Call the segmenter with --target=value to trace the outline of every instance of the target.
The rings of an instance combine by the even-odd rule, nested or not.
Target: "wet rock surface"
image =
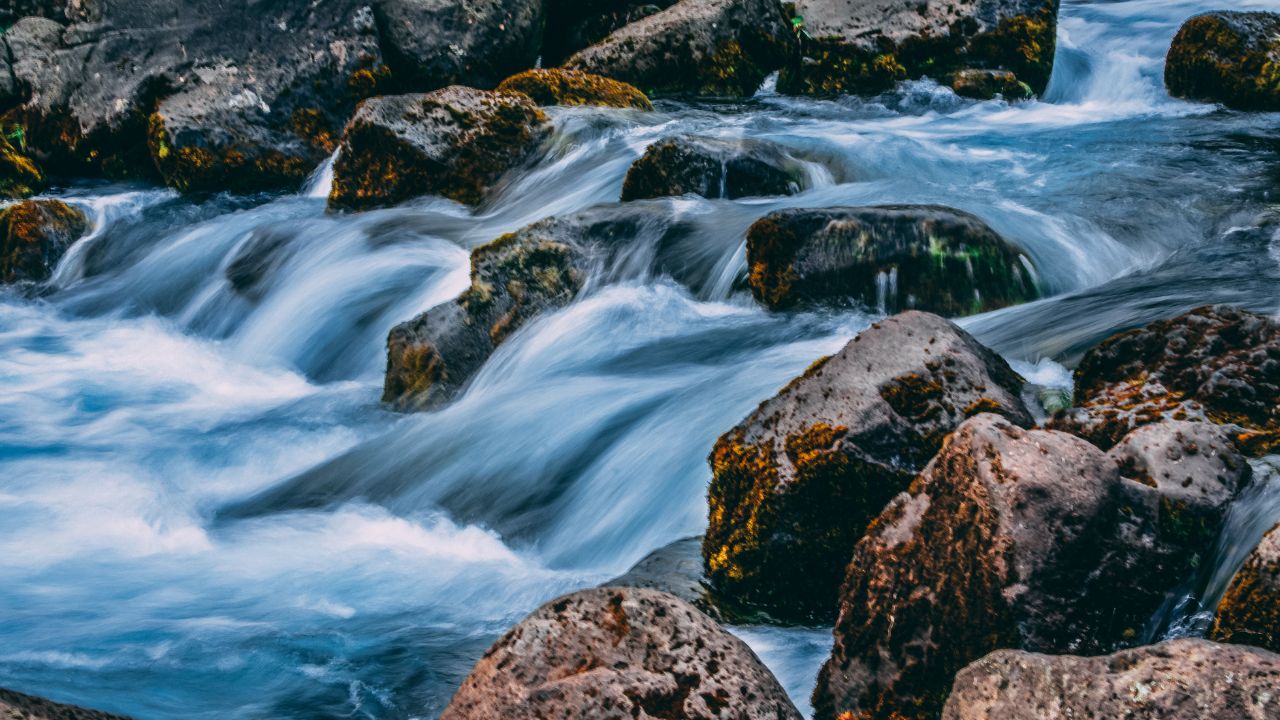
[[[551,131],[548,119],[528,96],[520,93],[483,91],[456,85],[430,93],[379,97],[363,102],[344,131],[329,201],[331,209],[362,209],[391,205],[422,195],[439,195],[467,204],[477,204],[509,170],[528,161]]]
[[[710,458],[713,478],[709,493],[709,524],[703,548],[710,579],[722,596],[767,609],[781,618],[827,618],[836,609],[837,591],[853,549],[869,521],[924,468],[948,434],[969,416],[984,412],[1004,413],[1016,424],[1030,426],[1031,419],[1019,396],[1022,380],[1003,361],[957,327],[939,317],[919,312],[907,312],[870,327],[835,355],[820,361],[718,440]]]
[[[891,87],[896,81],[926,75],[937,78],[955,70],[970,68],[1008,70],[1038,94],[1045,90],[1051,73],[1056,45],[1058,0],[936,0],[926,3],[906,3],[895,0],[868,0],[853,4],[840,0],[797,0],[794,13],[802,19],[801,51],[797,60],[785,66],[778,84],[783,93],[825,95],[880,92]]]
[[[597,43],[571,56],[564,66],[631,83],[650,96],[700,96],[747,97],[755,93],[768,74],[781,67],[791,55],[794,38],[774,0],[682,0],[671,7],[624,26]]]
[[[946,81],[959,96],[982,100],[990,100],[998,96],[1010,101],[1030,99],[1034,94],[1030,87],[1020,81],[1013,73],[1006,70],[966,69],[952,74]]]
[[[602,41],[612,33],[628,24],[658,13],[675,4],[676,0],[556,0],[547,0],[547,21],[543,39],[542,57],[545,66],[555,66],[561,64],[576,52]]]
[[[1210,637],[1223,642],[1256,646],[1280,653],[1280,524],[1269,531],[1233,578],[1219,605]]]
[[[755,299],[777,311],[805,304],[860,304],[889,311],[912,308],[954,317],[1005,307],[1037,298],[1040,292],[1019,251],[972,214],[937,206],[881,206],[782,210],[767,215],[749,228],[747,242],[749,281]]]
[[[549,602],[509,631],[480,660],[442,715],[442,720],[488,720],[501,717],[537,717],[591,720],[642,718],[799,720],[800,716],[775,678],[744,643],[731,635],[698,610],[672,595],[642,588],[598,588],[574,593]]]
[[[538,104],[544,106],[595,106],[651,110],[653,106],[645,95],[633,86],[608,78],[579,71],[559,69],[536,69],[523,72],[506,79],[497,87],[499,91],[520,92],[530,96]]]
[[[1145,718],[1167,720],[1199,720],[1203,718],[1232,718],[1262,720],[1280,716],[1280,696],[1274,691],[1280,684],[1280,656],[1253,648],[1217,644],[1201,640],[1182,639],[1099,657],[1054,656],[1007,650],[994,653],[960,671],[942,715],[943,720],[1066,720],[1070,718]]]
[[[660,141],[650,146],[630,168],[625,179],[621,197],[623,201],[690,194],[711,198],[736,198],[754,196],[790,195],[800,191],[803,176],[797,162],[777,146],[757,141],[735,141],[690,137],[678,137]]]
[[[1280,111],[1280,14],[1268,12],[1235,12],[1223,11],[1203,14],[1192,18],[1183,25],[1173,41],[1165,64],[1165,83],[1171,95],[1188,99],[1219,103],[1242,110]]]
[[[0,720],[129,720],[125,717],[87,709],[76,706],[52,702],[43,698],[24,694],[0,688]]]
[[[38,165],[19,148],[14,146],[7,138],[0,137],[0,198],[23,198],[37,193],[43,188],[45,181],[43,174]]]
[[[90,220],[82,211],[57,200],[30,200],[0,208],[0,282],[9,283],[26,281],[40,282],[49,278],[58,261],[71,245],[91,229]]]
[[[710,596],[710,587],[706,579],[700,552],[702,541],[702,535],[678,540],[655,550],[643,558],[624,574],[602,584],[603,587],[633,587],[653,589],[671,594],[692,605],[719,622],[726,622],[726,615]]]

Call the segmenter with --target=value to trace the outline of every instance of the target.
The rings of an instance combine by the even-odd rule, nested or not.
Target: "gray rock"
[[[1225,642],[1252,645],[1280,652],[1280,524],[1269,531],[1233,578],[1218,608],[1210,637]]]
[[[1135,720],[1202,720],[1206,718],[1241,720],[1272,720],[1280,715],[1280,656],[1252,648],[1217,644],[1201,640],[1181,639],[1101,657],[1050,656],[1008,650],[996,652],[967,667],[957,675],[942,716],[943,720],[1070,720],[1081,718],[1125,718]]]
[[[544,66],[558,66],[576,52],[602,41],[610,34],[628,24],[662,11],[674,4],[677,0],[548,0],[546,29],[543,38],[542,57]]]
[[[704,614],[672,595],[640,588],[597,588],[568,595],[547,603],[508,632],[479,661],[441,716],[441,720],[491,720],[495,718],[556,718],[560,720],[616,720],[674,718],[685,720],[736,718],[743,720],[800,720],[800,716],[777,681],[746,644],[723,630]]]
[[[954,317],[992,310],[1036,299],[1040,293],[1019,250],[974,215],[942,206],[905,206],[786,209],[769,214],[752,225],[747,236],[749,280],[754,297],[771,309],[780,310],[804,304],[859,304],[888,311],[916,309]]]
[[[682,0],[667,9],[624,26],[600,42],[573,55],[564,66],[628,82],[652,97],[678,95],[740,97],[753,95],[768,74],[782,66],[792,52],[794,39],[775,0]]]
[[[626,175],[621,196],[622,201],[690,194],[711,198],[736,198],[753,196],[790,195],[800,191],[803,173],[797,162],[776,145],[754,140],[729,140],[689,137],[679,137],[662,140],[648,147],[642,157],[633,164]]]
[[[38,697],[0,688],[0,720],[129,720],[125,717],[54,702]]]
[[[1275,81],[1275,68],[1280,61],[1280,12],[1237,12],[1221,11],[1202,14],[1187,20],[1174,39],[1166,59],[1165,81],[1170,94],[1176,97],[1219,103],[1241,110],[1280,111],[1280,84]]]
[[[983,412],[1003,413],[1018,425],[1029,426],[1032,421],[1019,395],[1023,381],[1001,359],[956,326],[936,316],[909,311],[872,326],[831,357],[822,359],[717,441],[710,459],[713,477],[709,492],[709,524],[703,548],[709,577],[722,597],[758,606],[786,619],[829,618],[837,606],[838,589],[851,553],[867,525],[895,495],[903,491],[943,444],[943,439],[968,417]]]
[[[486,91],[453,85],[431,93],[380,97],[363,102],[343,133],[340,155],[335,163],[329,206],[336,209],[362,209],[395,204],[413,197],[431,194],[447,197],[463,203],[477,204],[507,172],[529,159],[552,130],[547,117],[528,96],[519,93]]]

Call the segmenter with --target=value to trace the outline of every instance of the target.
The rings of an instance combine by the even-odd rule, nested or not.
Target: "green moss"
[[[498,86],[499,91],[519,92],[528,95],[539,105],[584,106],[595,106],[652,110],[652,105],[644,93],[629,84],[581,71],[557,69],[537,69],[523,72],[509,78]]]

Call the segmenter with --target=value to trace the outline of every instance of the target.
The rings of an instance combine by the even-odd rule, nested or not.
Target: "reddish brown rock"
[[[1225,642],[1252,645],[1280,652],[1280,524],[1269,531],[1233,578],[1219,606],[1210,637]]]

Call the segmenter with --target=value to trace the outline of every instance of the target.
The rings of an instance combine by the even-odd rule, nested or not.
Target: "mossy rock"
[[[283,146],[267,146],[226,137],[224,143],[211,143],[203,133],[172,133],[163,113],[157,111],[149,119],[148,144],[152,159],[166,184],[182,192],[210,192],[226,190],[248,192],[300,186],[324,155],[314,150],[308,150],[299,143],[276,138]]]
[[[948,84],[959,96],[982,100],[991,100],[998,96],[1008,101],[1029,100],[1034,94],[1030,87],[1020,81],[1014,73],[1004,70],[974,69],[965,69],[952,74],[948,79]]]
[[[36,194],[44,187],[45,181],[43,173],[33,160],[20,150],[14,147],[7,138],[0,136],[0,198],[18,199]]]
[[[593,106],[648,110],[652,110],[653,106],[647,97],[635,87],[622,82],[580,71],[559,69],[536,69],[523,72],[508,78],[499,85],[496,90],[525,93],[541,106]]]
[[[378,97],[363,102],[346,128],[334,168],[334,181],[328,204],[332,209],[364,209],[392,205],[421,195],[439,195],[466,204],[477,205],[504,175],[530,158],[552,130],[549,120],[528,95],[508,91],[496,92],[453,86],[432,93]]]
[[[1233,578],[1218,608],[1210,637],[1220,641],[1261,647],[1280,653],[1280,524],[1269,531]]]
[[[621,195],[623,201],[692,194],[710,198],[737,198],[796,194],[801,190],[804,176],[799,164],[780,148],[772,144],[753,140],[726,140],[690,137],[678,137],[659,141],[648,147],[643,155],[630,168],[625,178]]]
[[[29,200],[0,208],[0,282],[9,283],[26,281],[41,282],[49,278],[58,261],[70,246],[91,229],[89,218],[81,211],[57,200]]]
[[[1280,111],[1280,14],[1267,12],[1214,12],[1193,17],[1184,24],[1174,39],[1166,60],[1165,81],[1171,95],[1182,98],[1219,103],[1241,110]]]
[[[955,317],[1001,308],[1039,298],[1040,292],[1029,269],[1030,263],[1016,248],[971,214],[939,206],[881,206],[785,210],[772,213],[753,224],[747,233],[748,278],[754,297],[770,309],[779,310],[812,304],[843,305],[853,303],[890,312],[903,309],[918,309]]]

